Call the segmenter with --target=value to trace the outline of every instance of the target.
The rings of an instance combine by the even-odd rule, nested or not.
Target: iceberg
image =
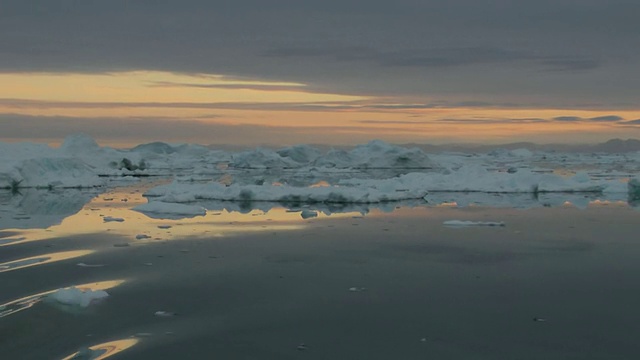
[[[475,204],[519,207],[562,204],[567,201],[584,206],[592,200],[603,199],[636,203],[640,197],[638,174],[640,154],[579,154],[532,151],[525,149],[508,150],[500,149],[485,153],[427,153],[418,147],[403,147],[376,140],[352,148],[321,150],[308,145],[297,145],[276,150],[261,148],[247,151],[229,152],[191,144],[171,144],[160,142],[142,144],[127,150],[99,146],[90,136],[80,134],[67,137],[59,148],[33,143],[0,143],[0,188],[8,190],[0,195],[3,199],[18,196],[28,188],[103,188],[121,181],[137,181],[137,177],[156,176],[175,181],[148,190],[145,195],[153,201],[136,209],[151,216],[198,216],[204,214],[204,209],[191,203],[215,203],[218,208],[237,208],[243,211],[256,206],[269,207],[276,203],[298,209],[304,204],[314,204],[314,212],[344,208],[346,204],[383,204],[398,201],[425,201],[431,204],[450,202],[463,206]],[[15,213],[11,220],[24,221],[31,213]],[[18,201],[10,198],[6,203]]]

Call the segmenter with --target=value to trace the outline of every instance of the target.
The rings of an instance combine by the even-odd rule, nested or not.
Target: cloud
[[[224,89],[258,90],[263,91],[285,91],[308,92],[314,92],[318,93],[320,91],[313,91],[302,84],[291,85],[269,84],[253,84],[249,83],[227,84],[211,84],[189,83],[181,83],[165,81],[155,81],[148,86],[153,87],[182,87],[201,88]]]
[[[607,115],[609,116],[605,116],[593,117],[588,119],[589,121],[602,122],[616,122],[624,120],[625,119],[621,117],[616,115]]]
[[[428,122],[422,121],[406,121],[400,120],[396,121],[390,120],[358,120],[357,123],[367,124],[378,125],[394,124],[399,125],[428,125]]]
[[[0,2],[0,72],[66,71],[105,72],[117,70],[161,70],[177,72],[219,74],[298,82],[340,93],[366,93],[380,95],[486,95],[490,99],[503,98],[510,102],[530,96],[544,97],[547,102],[571,101],[634,102],[638,82],[628,74],[640,72],[640,47],[628,46],[637,40],[637,15],[640,11],[640,2],[624,0],[553,1],[549,0],[525,0],[512,7],[504,1],[479,2],[475,0],[427,1],[408,0],[386,1],[333,0],[313,1],[274,0],[267,3],[258,0],[96,1],[5,0]]]
[[[602,65],[600,61],[594,59],[584,58],[577,58],[565,57],[559,56],[561,57],[550,57],[538,59],[539,64],[543,65],[545,71],[560,72],[572,72],[585,71],[595,69]]]
[[[213,102],[209,103],[199,102],[78,102],[56,101],[25,100],[21,99],[0,99],[0,105],[8,108],[19,109],[98,109],[131,108],[169,108],[192,109],[220,109],[282,111],[329,111],[350,110],[363,107],[357,102],[313,102],[309,103],[287,102]]]
[[[443,118],[436,121],[441,123],[460,124],[520,124],[543,123],[549,122],[550,121],[545,119],[539,118]]]
[[[637,120],[632,120],[626,121],[619,123],[620,125],[627,126],[640,126],[640,119],[635,119]]]
[[[558,117],[554,117],[553,120],[561,122],[573,122],[582,121],[583,119],[583,118],[575,116],[560,116]]]
[[[575,56],[540,55],[529,51],[508,49],[493,47],[462,47],[411,49],[396,51],[383,51],[366,47],[343,47],[331,48],[311,47],[291,48],[293,47],[271,49],[264,52],[262,56],[282,58],[299,58],[322,57],[332,59],[339,62],[370,62],[383,67],[409,67],[433,69],[488,64],[529,63],[540,70],[549,71],[579,71],[590,70],[598,67],[602,64],[594,59]]]
[[[563,116],[555,117],[551,120],[562,122],[618,122],[625,120],[621,117],[616,115],[607,115],[605,116],[601,116],[588,118],[584,118],[575,116]]]
[[[276,145],[293,145],[299,143],[349,144],[369,141],[372,134],[371,128],[356,126],[332,127],[312,126],[278,126],[247,124],[232,125],[223,123],[201,121],[188,119],[165,117],[102,117],[88,118],[61,116],[33,116],[5,113],[0,115],[0,140],[12,140],[48,142],[57,142],[71,134],[87,133],[101,142],[131,145],[154,141],[199,143],[200,144],[218,144],[243,146]],[[400,134],[413,134],[412,130],[401,126],[384,128],[385,132],[376,135],[389,139]]]

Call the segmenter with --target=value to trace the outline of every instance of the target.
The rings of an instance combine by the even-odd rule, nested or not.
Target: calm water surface
[[[401,207],[391,212],[345,213],[302,220],[300,213],[280,208],[242,213],[212,210],[202,217],[173,220],[152,218],[129,209],[146,201],[137,186],[99,194],[73,191],[46,195],[54,199],[1,196],[5,209],[12,207],[20,210],[0,212],[0,329],[0,359],[10,359],[514,359],[634,359],[640,351],[640,289],[639,212],[623,204],[594,204],[583,210],[568,206],[522,210],[472,207]],[[53,290],[71,286],[109,292],[109,297],[84,309],[60,304],[46,298]],[[450,220],[505,221],[505,227],[446,228],[442,222]]]

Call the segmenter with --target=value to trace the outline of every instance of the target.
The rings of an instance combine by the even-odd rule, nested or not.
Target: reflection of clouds
[[[82,349],[62,359],[62,360],[83,359],[87,358],[89,359],[96,360],[105,359],[128,349],[137,344],[140,340],[137,338],[127,338],[94,345],[84,349]]]
[[[71,251],[45,254],[26,258],[0,263],[0,273],[40,265],[66,260],[83,256],[93,253],[95,251],[89,250],[75,250]]]
[[[24,205],[19,212],[38,226],[46,225],[45,221],[61,223],[44,229],[33,228],[20,231],[5,232],[6,236],[0,239],[0,247],[68,236],[106,233],[123,236],[136,244],[161,240],[173,240],[182,238],[224,236],[245,233],[298,230],[308,226],[302,215],[303,211],[317,212],[319,216],[313,221],[320,221],[325,218],[368,214],[372,212],[390,213],[401,207],[472,206],[527,209],[525,208],[572,206],[583,208],[614,203],[637,206],[637,201],[626,193],[540,193],[536,194],[522,193],[506,194],[479,192],[430,192],[422,199],[371,204],[336,203],[283,203],[263,201],[201,201],[190,204],[207,208],[206,215],[195,218],[176,217],[172,219],[157,213],[153,218],[131,209],[148,201],[140,193],[131,188],[122,188],[90,199],[93,194],[74,190],[52,192],[29,190],[25,196],[5,199],[4,212],[11,211],[12,200]],[[22,263],[0,264],[6,267],[4,271],[60,260],[63,258],[50,258],[46,254],[27,259],[21,259]],[[123,218],[123,222],[104,222],[105,217]],[[326,186],[327,182],[312,176],[317,186]],[[29,221],[10,219],[4,215],[0,221]],[[66,254],[70,256],[84,256],[80,255]]]

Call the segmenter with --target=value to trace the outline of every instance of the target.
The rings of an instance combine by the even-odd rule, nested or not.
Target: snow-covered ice
[[[184,217],[204,215],[203,203],[213,204],[228,203],[224,208],[238,208],[242,211],[252,208],[268,207],[259,203],[273,203],[295,208],[311,204],[310,211],[323,211],[338,204],[380,204],[398,201],[420,201],[424,204],[435,205],[446,202],[462,206],[470,205],[523,207],[560,205],[569,202],[581,207],[595,200],[626,201],[635,204],[639,198],[640,153],[568,153],[523,149],[509,150],[499,149],[483,153],[426,152],[416,147],[411,148],[393,145],[377,140],[348,149],[332,149],[325,151],[306,145],[298,145],[275,150],[265,148],[236,152],[224,151],[193,144],[170,144],[159,142],[139,145],[129,150],[100,147],[89,135],[70,135],[58,149],[35,143],[0,143],[0,188],[8,189],[0,197],[18,197],[29,188],[55,188],[100,187],[119,181],[136,181],[141,177],[155,176],[174,179],[173,183],[156,187],[145,192],[152,201],[135,209],[152,217]],[[15,211],[10,218],[16,222],[28,220],[32,213]]]

